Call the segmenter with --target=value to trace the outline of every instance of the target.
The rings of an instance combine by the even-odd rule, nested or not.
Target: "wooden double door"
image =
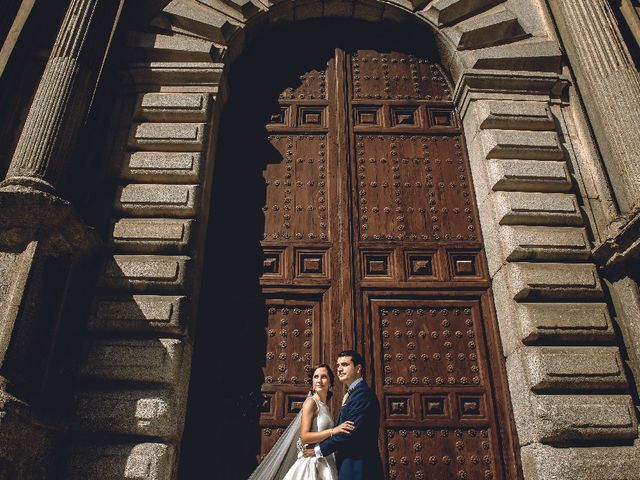
[[[452,87],[439,63],[399,51],[337,50],[325,67],[312,69],[292,81],[281,93],[268,118],[265,136],[274,153],[263,169],[264,187],[261,290],[265,304],[264,324],[263,402],[259,422],[261,455],[265,454],[300,408],[308,390],[307,378],[314,364],[323,361],[333,365],[338,352],[348,347],[363,351],[367,362],[366,379],[376,391],[381,411],[380,449],[388,479],[469,479],[514,478],[509,422],[506,410],[500,355],[488,292],[490,285],[461,125],[452,102]],[[333,407],[336,414],[343,387],[336,384]]]

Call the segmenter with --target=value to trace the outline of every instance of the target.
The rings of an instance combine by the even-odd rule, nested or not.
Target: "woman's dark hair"
[[[327,396],[328,401],[332,396],[333,393],[330,388],[334,386],[335,376],[332,370],[328,364],[324,363],[320,363],[313,367],[313,368],[310,372],[308,380],[312,387],[313,392],[313,386],[312,384],[313,380],[313,376],[318,368],[325,368],[330,381],[330,387]]]

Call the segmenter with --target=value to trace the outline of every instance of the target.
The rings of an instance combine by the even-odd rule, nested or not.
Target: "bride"
[[[319,442],[335,434],[342,433],[349,434],[353,429],[353,423],[348,421],[334,427],[333,417],[326,403],[331,397],[330,389],[334,383],[334,374],[327,364],[322,363],[316,366],[313,371],[311,377],[312,390],[304,403],[300,412],[285,431],[269,453],[249,478],[249,480],[339,480],[334,455],[319,458],[313,457],[303,457],[302,452],[305,447]]]

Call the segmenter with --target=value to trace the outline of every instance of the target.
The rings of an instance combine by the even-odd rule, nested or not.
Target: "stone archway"
[[[275,25],[325,16],[423,25],[436,33],[441,55],[456,84],[453,96],[464,125],[482,232],[492,246],[487,255],[525,478],[594,478],[608,475],[609,459],[638,457],[631,444],[637,436],[637,426],[618,348],[608,346],[614,335],[599,276],[589,259],[588,220],[591,212],[580,173],[572,169],[575,155],[570,123],[559,97],[563,84],[560,51],[536,2],[482,0],[438,0],[426,3],[392,2],[321,2],[237,3],[214,0],[176,0],[167,4],[146,27],[130,34],[130,60],[123,68],[130,78],[122,100],[134,112],[119,127],[129,130],[110,243],[114,249],[100,283],[89,326],[72,427],[81,440],[71,445],[67,478],[174,478],[185,413],[187,381],[190,369],[193,321],[197,316],[202,250],[219,116],[225,99],[226,70],[254,35]],[[590,445],[610,444],[595,451]]]

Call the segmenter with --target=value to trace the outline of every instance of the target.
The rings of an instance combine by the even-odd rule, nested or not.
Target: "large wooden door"
[[[268,141],[278,155],[264,166],[265,199],[261,288],[265,297],[266,321],[263,406],[260,418],[261,454],[266,453],[299,409],[308,389],[305,381],[312,365],[322,360],[332,364],[339,350],[352,347],[363,351],[368,363],[367,378],[378,394],[382,415],[380,447],[388,479],[468,479],[515,478],[496,333],[488,292],[490,286],[461,126],[451,99],[451,87],[441,67],[433,61],[403,52],[337,49],[325,68],[307,71],[281,93],[267,126]]]

